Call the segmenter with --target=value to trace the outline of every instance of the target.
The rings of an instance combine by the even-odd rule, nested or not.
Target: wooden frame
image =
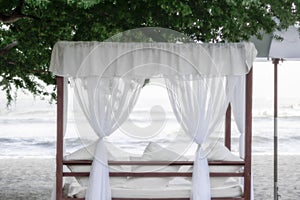
[[[239,165],[244,167],[244,172],[231,173],[227,172],[210,173],[210,176],[215,177],[244,177],[244,193],[242,197],[224,198],[212,198],[212,200],[251,200],[251,174],[252,128],[252,78],[252,68],[246,76],[246,91],[245,106],[246,104],[245,113],[245,156],[244,161],[217,161],[209,162],[209,165]],[[92,165],[92,160],[63,160],[63,123],[64,117],[63,113],[64,101],[63,97],[64,97],[64,77],[57,77],[57,139],[56,172],[56,200],[84,200],[84,198],[63,198],[63,177],[89,176],[89,173],[79,172],[63,172],[63,165]],[[111,172],[109,176],[124,176],[147,177],[164,177],[177,176],[191,177],[193,173],[187,172],[149,172],[145,173],[139,172]],[[170,162],[156,161],[110,161],[108,165],[166,165],[164,164],[173,165],[193,165],[193,161],[175,161],[171,163]],[[231,149],[231,108],[229,104],[226,114],[225,123],[225,146],[229,149]],[[165,198],[161,199],[155,198],[155,200],[189,200],[189,198]],[[132,200],[132,198],[113,198],[113,200]],[[147,198],[137,198],[133,200],[150,200]]]

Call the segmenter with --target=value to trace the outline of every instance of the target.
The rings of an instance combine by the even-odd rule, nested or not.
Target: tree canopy
[[[246,40],[255,34],[259,37],[262,32],[270,33],[276,29],[282,29],[294,24],[300,20],[300,0],[294,0],[189,0],[68,0],[1,0],[0,7],[0,89],[6,91],[8,102],[14,99],[14,91],[20,89],[41,97],[49,97],[55,100],[55,86],[53,91],[47,91],[44,85],[55,85],[55,79],[48,70],[52,47],[58,40],[79,41],[88,41],[93,40],[102,41],[122,31],[142,27],[160,27],[167,28],[184,33],[196,40],[200,40],[204,42],[236,42]],[[275,17],[280,23],[274,22]]]

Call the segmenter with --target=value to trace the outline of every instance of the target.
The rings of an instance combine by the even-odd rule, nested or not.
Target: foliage
[[[115,0],[1,0],[0,5],[0,88],[6,91],[9,103],[13,98],[13,88],[26,90],[38,96],[48,96],[55,98],[54,91],[47,92],[44,85],[53,85],[55,82],[54,78],[48,70],[52,47],[58,40],[83,41],[93,40],[102,41],[119,32],[135,28],[153,26],[168,28],[187,34],[194,39],[206,42],[220,42],[229,41],[234,42],[248,39],[253,35],[259,35],[262,31],[271,32],[277,28],[280,29],[285,28],[299,20],[299,10],[300,4],[299,0],[213,0]],[[281,22],[276,24],[274,17]]]

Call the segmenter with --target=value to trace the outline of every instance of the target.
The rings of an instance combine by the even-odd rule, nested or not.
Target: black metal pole
[[[275,59],[273,59],[274,69],[274,200],[278,200],[278,67],[279,59],[277,58]]]

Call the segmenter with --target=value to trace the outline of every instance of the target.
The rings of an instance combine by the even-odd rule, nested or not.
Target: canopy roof
[[[56,43],[53,49],[51,58],[50,71],[56,75],[66,77],[99,76],[124,76],[124,74],[137,77],[149,77],[165,75],[173,76],[174,75],[184,75],[199,74],[205,76],[213,76],[240,75],[248,73],[257,54],[254,44],[245,42],[239,43],[205,44],[195,43],[128,43],[106,42],[73,42],[61,41]]]

